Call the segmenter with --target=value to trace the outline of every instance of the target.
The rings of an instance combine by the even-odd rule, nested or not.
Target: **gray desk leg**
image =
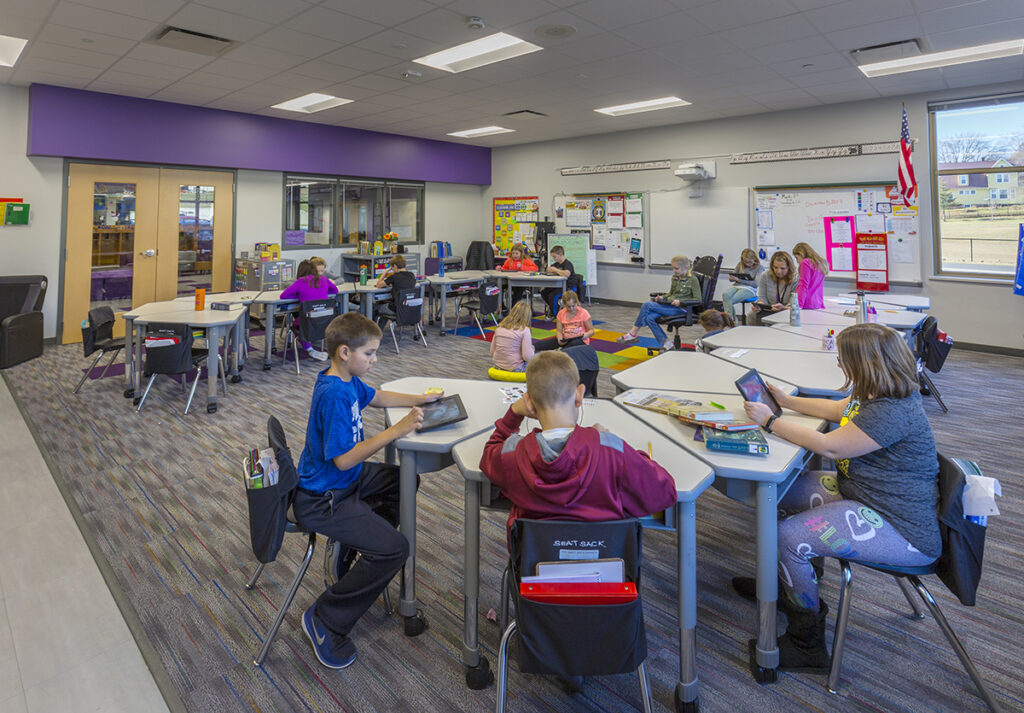
[[[135,343],[133,359],[134,363],[133,374],[133,382],[132,386],[133,392],[133,405],[138,405],[141,400],[140,394],[141,388],[142,364],[142,353],[143,333],[146,329],[144,325],[143,327],[134,329],[134,343]]]
[[[750,665],[753,676],[760,683],[771,683],[777,681],[777,669],[779,662],[779,652],[777,646],[776,608],[778,593],[778,527],[777,514],[778,500],[776,483],[758,482],[756,493],[757,568],[758,632],[756,642],[752,647]]]
[[[375,294],[371,292],[363,292],[361,298],[361,306],[364,316],[372,321],[373,317],[373,305]]]
[[[339,314],[343,315],[347,313],[348,311],[349,296],[348,293],[340,293],[336,299],[340,301],[340,305]]]
[[[480,655],[478,639],[479,558],[480,538],[480,495],[481,483],[466,479],[464,485],[465,489],[464,510],[464,623],[463,662],[466,667],[466,686],[473,690],[480,690],[489,686],[494,680],[488,660]]]
[[[267,370],[271,369],[271,356],[273,348],[274,337],[276,316],[276,304],[272,303],[267,303],[265,307],[265,336],[264,359],[263,369]]]
[[[441,291],[440,304],[440,313],[441,317],[440,324],[440,336],[444,336],[446,333],[446,303],[448,288],[447,284],[443,283],[440,286]]]
[[[231,378],[231,383],[237,383],[241,381],[241,377],[239,373],[239,365],[240,353],[242,349],[242,340],[247,338],[247,331],[245,323],[247,321],[245,317],[240,317],[229,331],[233,336],[232,362],[230,374]]]
[[[699,683],[696,667],[696,645],[695,630],[697,617],[696,548],[696,501],[677,503],[677,543],[679,595],[678,605],[680,668],[680,676],[675,689],[676,711],[696,711],[699,705]]]
[[[207,407],[207,413],[216,413],[217,407],[218,361],[219,345],[222,333],[226,344],[228,337],[228,331],[221,327],[212,327],[207,330],[207,345],[208,353],[206,361],[208,386]]]
[[[385,446],[384,455],[384,463],[391,465],[396,465],[396,451],[393,441]]]
[[[410,636],[419,635],[426,627],[426,622],[418,612],[415,590],[416,526],[416,499],[417,455],[415,451],[401,450],[399,454],[400,464],[400,530],[409,543],[409,555],[401,572],[401,588],[398,610],[400,615],[405,618],[405,635]]]
[[[123,395],[126,399],[133,396],[135,391],[134,374],[134,319],[125,317],[124,353],[125,365],[125,385]]]

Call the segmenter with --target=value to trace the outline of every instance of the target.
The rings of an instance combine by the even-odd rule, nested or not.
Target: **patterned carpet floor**
[[[320,667],[300,626],[301,613],[321,591],[319,551],[262,669],[250,665],[303,552],[304,537],[289,536],[276,563],[269,565],[255,592],[243,588],[256,564],[249,548],[246,503],[238,468],[246,447],[264,442],[267,414],[280,417],[296,454],[301,450],[316,362],[301,358],[301,376],[289,368],[261,369],[262,337],[255,337],[241,384],[231,384],[215,415],[198,405],[182,417],[185,396],[176,381],[159,378],[141,415],[122,397],[123,377],[88,380],[78,396],[70,392],[86,365],[79,345],[47,347],[44,356],[3,372],[54,471],[112,572],[112,586],[123,591],[143,637],[152,645],[172,708],[201,713],[216,711],[477,712],[493,709],[495,690],[467,691],[462,664],[462,479],[455,468],[425,475],[419,495],[418,594],[431,626],[421,637],[405,638],[400,624],[374,605],[354,631],[360,659],[345,671]],[[777,685],[758,686],[747,671],[746,641],[755,630],[755,607],[730,593],[729,577],[753,572],[753,512],[711,490],[698,503],[698,665],[702,711],[765,713],[776,711],[981,711],[985,709],[933,621],[913,622],[897,586],[874,572],[858,571],[840,696],[827,694],[822,676],[781,674]],[[1024,359],[954,351],[936,380],[952,413],[943,416],[931,400],[926,404],[942,451],[978,460],[986,473],[1002,480],[1001,516],[991,519],[983,581],[975,609],[961,607],[934,578],[929,585],[1004,709],[1024,710],[1024,687],[1019,667],[1024,639],[1020,553],[1024,548],[1024,490],[1015,445],[1024,439],[1020,419],[988,416],[1019,413],[1024,389]],[[678,670],[675,603],[674,536],[666,532],[646,532],[643,594],[648,634],[648,662],[656,711],[671,711]],[[428,347],[404,337],[399,356],[386,340],[369,379],[374,384],[412,374],[484,379],[490,358],[481,340],[438,336],[431,326]],[[513,664],[510,676],[510,712],[630,711],[640,703],[635,676],[590,679],[583,694],[568,695],[551,678],[520,675]],[[499,583],[506,556],[503,513],[481,514],[481,613],[498,606]],[[635,310],[595,303],[592,310],[607,334],[628,328]],[[496,624],[481,617],[480,639],[484,655],[495,665],[500,633]],[[829,562],[822,594],[833,606],[837,598],[837,567]],[[368,435],[382,429],[381,414],[370,408],[365,419]],[[599,375],[598,393],[611,397],[611,364]]]

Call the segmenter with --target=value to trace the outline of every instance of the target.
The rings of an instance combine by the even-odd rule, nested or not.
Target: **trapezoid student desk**
[[[779,660],[777,645],[776,609],[778,594],[778,550],[777,511],[778,503],[798,474],[802,472],[813,454],[772,434],[764,434],[770,446],[767,457],[726,453],[710,450],[694,440],[696,428],[668,415],[623,404],[639,419],[666,435],[682,448],[709,465],[715,473],[714,487],[729,498],[755,508],[756,522],[757,635],[750,659],[751,672],[758,682],[775,682]],[[825,421],[786,410],[784,414],[788,419],[818,430],[825,426]],[[743,398],[737,395],[715,395],[714,399],[733,412],[743,413]],[[700,401],[707,401],[706,392],[690,391],[674,391],[673,395]],[[641,389],[618,394],[614,400],[619,403],[638,392],[650,393]]]
[[[429,287],[430,306],[429,311],[429,323],[433,324],[436,305],[439,299],[440,324],[439,333],[442,337],[447,333],[446,326],[446,305],[448,293],[455,287],[461,286],[469,288],[479,285],[487,279],[483,271],[475,270],[445,272],[444,276],[430,275],[424,278]],[[458,320],[458,314],[456,314],[456,329]]]
[[[253,303],[265,307],[265,337],[263,370],[270,370],[272,366],[272,353],[274,348],[276,315],[280,312],[298,312],[300,301],[294,298],[281,299],[282,290],[261,292]],[[355,291],[355,283],[341,283],[337,284],[339,292],[335,298],[340,305],[339,312],[343,314],[348,311],[349,295]]]
[[[930,298],[922,295],[913,295],[882,293],[865,292],[865,296],[870,303],[885,305],[889,305],[912,311],[928,311],[930,308]],[[858,293],[852,292],[839,294],[839,298],[849,298],[856,299]]]
[[[381,390],[419,394],[432,387],[443,387],[446,395],[459,394],[469,417],[465,420],[426,432],[414,432],[396,440],[385,449],[385,458],[388,463],[394,463],[396,450],[400,469],[400,530],[409,542],[409,556],[401,572],[401,593],[398,608],[399,612],[405,619],[405,634],[412,636],[419,634],[425,627],[418,613],[415,589],[416,537],[416,479],[419,474],[437,471],[454,464],[451,453],[453,447],[461,441],[493,427],[494,422],[506,412],[508,405],[504,404],[501,389],[508,386],[500,382],[428,377],[406,377],[380,385]],[[385,419],[388,426],[396,423],[410,411],[406,406],[385,409]]]
[[[507,296],[509,309],[512,305],[513,287],[550,287],[559,286],[564,294],[568,278],[554,275],[547,275],[536,272],[500,271],[507,288]]]
[[[900,331],[911,333],[919,327],[927,315],[921,312],[914,312],[897,308],[889,309],[876,309],[876,322]],[[850,311],[851,307],[845,306],[845,309],[833,308],[827,308],[823,310],[801,310],[801,324],[847,324],[851,325],[856,323],[855,317],[846,315],[845,312]],[[789,310],[785,310],[765,317],[761,320],[768,325],[789,324]]]
[[[750,370],[701,352],[687,352],[671,350],[613,375],[610,380],[618,392],[633,388],[640,388],[656,390],[685,390],[723,394],[739,394],[734,382]],[[777,384],[793,395],[798,391],[796,385],[776,380]]]
[[[850,391],[844,387],[846,376],[838,364],[837,353],[829,351],[807,352],[796,352],[773,349],[745,348],[719,348],[711,352],[711,356],[737,365],[745,370],[756,369],[761,375],[796,385],[801,396],[818,397],[838,399],[847,396]]]
[[[691,454],[657,429],[636,418],[630,411],[639,410],[602,399],[585,399],[581,411],[582,425],[601,424],[641,452],[648,443],[654,457],[674,477],[677,494],[673,524],[677,537],[678,607],[680,672],[675,692],[677,707],[696,709],[699,691],[699,683],[696,668],[696,645],[695,630],[697,614],[696,569],[696,499],[711,485],[714,478],[711,467]],[[489,683],[489,663],[480,654],[478,640],[478,615],[481,488],[489,485],[479,466],[484,447],[494,430],[489,430],[457,444],[452,451],[454,459],[465,479],[464,536],[464,621],[463,662],[467,667],[467,686],[480,689]],[[643,518],[644,525],[666,529],[665,524],[651,518]],[[538,423],[528,418],[523,424],[527,428]]]
[[[822,352],[826,351],[822,346],[822,340],[800,334],[754,326],[738,326],[708,337],[703,337],[702,341],[706,348],[761,348],[805,352]]]

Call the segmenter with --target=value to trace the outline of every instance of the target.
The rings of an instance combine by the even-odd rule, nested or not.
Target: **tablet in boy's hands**
[[[735,382],[735,383],[745,401],[751,401],[760,402],[769,406],[775,416],[781,416],[782,412],[781,408],[773,396],[762,378],[756,369],[752,369]]]
[[[459,395],[455,394],[421,406],[424,415],[422,424],[416,431],[421,432],[430,430],[467,419],[468,415]]]

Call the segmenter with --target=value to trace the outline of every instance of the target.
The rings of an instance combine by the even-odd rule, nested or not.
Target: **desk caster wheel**
[[[230,379],[231,383],[238,383],[242,381],[242,376],[238,374],[234,374]]]
[[[429,626],[422,612],[418,611],[416,615],[404,618],[404,634],[408,637],[414,637],[424,632]]]
[[[490,669],[489,663],[486,658],[481,657],[477,666],[473,667],[468,667],[466,671],[466,683],[468,688],[472,690],[482,690],[490,686],[494,681],[494,676]]]
[[[265,371],[269,371],[272,367],[271,368],[271,364],[267,363],[266,362],[263,366],[263,370]]]
[[[132,402],[134,406],[138,406],[142,399],[138,397],[134,397]]]
[[[699,713],[700,708],[699,699],[687,702],[682,701],[676,696],[675,703],[675,709],[676,713]]]
[[[778,679],[778,672],[777,668],[768,668],[760,666],[757,662],[756,655],[756,640],[752,639],[748,641],[749,659],[749,665],[751,673],[755,681],[760,684],[771,683],[776,683]]]
[[[207,412],[213,414],[211,413],[216,413],[217,409],[217,405],[215,404],[209,404],[207,407]]]
[[[238,368],[238,372],[244,371],[245,367],[245,364],[243,363],[239,363]]]
[[[130,388],[129,389],[125,389],[123,392],[123,397],[126,398],[132,398],[134,395],[134,389]]]

